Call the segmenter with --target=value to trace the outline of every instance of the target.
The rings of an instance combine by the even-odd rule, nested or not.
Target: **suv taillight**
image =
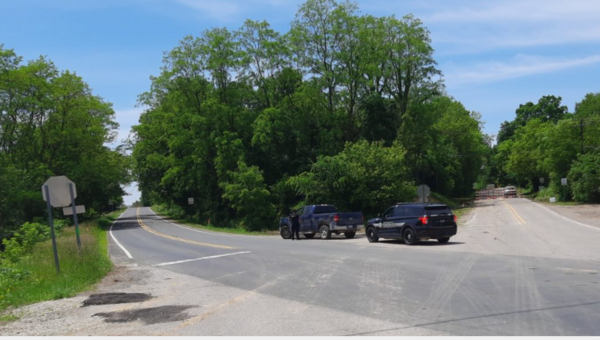
[[[336,214],[334,217],[334,220],[336,223],[339,222],[339,215]]]
[[[457,220],[457,216],[456,215],[452,215],[454,216],[454,221],[456,224]]]
[[[418,220],[424,225],[428,224],[428,219],[427,215],[422,216],[424,217],[419,217]]]

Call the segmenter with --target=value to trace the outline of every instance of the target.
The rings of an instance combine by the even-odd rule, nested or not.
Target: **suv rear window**
[[[428,215],[433,215],[448,214],[452,214],[451,209],[444,205],[439,205],[441,206],[429,206],[425,207],[426,212],[427,210]]]
[[[331,206],[331,205],[329,206],[315,206],[314,213],[314,214],[333,213],[337,212],[337,210],[335,206]]]
[[[406,210],[405,216],[410,217],[424,216],[424,211],[422,207],[407,207]]]

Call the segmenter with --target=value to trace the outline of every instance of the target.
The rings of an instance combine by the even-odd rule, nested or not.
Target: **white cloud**
[[[512,60],[508,62],[486,62],[478,64],[474,66],[455,68],[446,71],[444,76],[449,87],[461,85],[472,84],[491,83],[511,79],[519,78],[532,75],[559,71],[565,69],[600,63],[600,55],[596,55],[580,58],[548,58],[540,56],[518,55]]]
[[[478,5],[471,2],[462,6],[432,12],[424,17],[424,23],[431,27],[436,42],[456,45],[456,51],[469,52],[499,48],[544,46],[590,42],[599,42],[600,35],[600,1],[592,0],[578,0],[566,1],[552,0],[543,2],[530,0],[526,1],[505,0],[507,1],[482,2]]]

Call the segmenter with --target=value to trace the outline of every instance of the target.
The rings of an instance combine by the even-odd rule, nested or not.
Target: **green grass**
[[[151,208],[154,212],[164,218],[175,221],[178,223],[195,228],[200,229],[211,231],[227,233],[234,234],[262,236],[267,235],[277,235],[280,233],[276,230],[264,231],[248,231],[240,227],[222,227],[211,225],[206,225],[200,224],[184,219],[173,216],[169,214],[168,209],[160,205],[153,205]]]
[[[108,241],[105,228],[97,221],[80,224],[80,232],[82,247],[81,252],[78,251],[74,227],[65,228],[57,238],[57,245],[60,268],[60,274],[57,274],[54,260],[51,239],[35,245],[31,253],[26,257],[11,265],[15,270],[29,274],[18,280],[7,281],[0,289],[0,312],[11,308],[42,301],[71,297],[90,288],[104,277],[112,269],[112,264],[108,256]],[[0,320],[10,321],[16,317],[11,314],[4,314]],[[102,218],[113,219],[122,212],[116,211]]]

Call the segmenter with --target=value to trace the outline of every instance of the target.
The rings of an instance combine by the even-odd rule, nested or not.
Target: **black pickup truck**
[[[408,245],[414,245],[420,240],[436,239],[441,243],[447,243],[451,237],[457,233],[457,219],[448,206],[441,204],[403,203],[391,207],[374,219],[367,221],[366,235],[369,242],[377,242],[379,238],[394,239],[402,239]]]
[[[335,206],[331,205],[322,204],[320,205],[311,205],[303,207],[296,212],[300,218],[300,228],[299,232],[307,238],[312,238],[318,233],[324,239],[330,239],[333,232],[337,235],[343,232],[346,238],[353,238],[357,232],[363,228],[363,214],[359,212],[342,213],[338,212]],[[281,237],[285,239],[291,238],[291,223],[288,216],[280,219],[279,228]]]

